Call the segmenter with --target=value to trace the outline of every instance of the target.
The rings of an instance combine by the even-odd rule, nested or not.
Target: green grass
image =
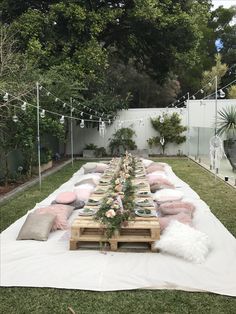
[[[105,313],[167,313],[199,313],[203,312],[214,313],[235,313],[236,303],[236,299],[229,297],[206,293],[193,293],[180,291],[160,290],[142,290],[110,292],[92,292],[77,290],[68,290],[44,288],[16,288],[1,288],[0,292],[0,313],[13,314],[17,313],[22,314],[34,313],[37,314],[51,314],[70,313],[68,309],[69,305],[74,310],[76,314]],[[222,222],[232,234],[236,235],[236,227],[234,222],[236,221],[236,212],[235,208],[236,200],[236,194],[235,190],[222,181],[214,178],[211,174],[194,163],[185,159],[169,158],[171,159],[157,159],[169,163],[173,168],[176,174],[190,185],[210,207],[212,211]],[[33,187],[1,207],[1,231],[24,214],[38,202],[43,199],[71,176],[74,171],[81,166],[82,162],[77,161],[73,170],[69,165],[57,173],[52,175],[44,180],[41,193],[38,191],[37,186]]]

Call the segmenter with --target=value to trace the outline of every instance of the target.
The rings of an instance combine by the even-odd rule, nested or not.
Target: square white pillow
[[[155,242],[155,247],[162,251],[178,257],[181,257],[188,261],[196,263],[203,263],[210,249],[210,241],[208,236],[204,233],[193,228],[188,225],[183,224],[175,220],[173,220],[165,230],[161,236],[160,240]]]

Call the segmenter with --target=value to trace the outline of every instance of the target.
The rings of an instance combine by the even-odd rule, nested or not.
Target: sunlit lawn
[[[15,313],[25,314],[30,313],[40,314],[63,313],[70,313],[68,309],[69,305],[74,310],[76,314],[81,313],[164,313],[200,313],[204,312],[213,313],[235,313],[236,305],[236,298],[227,297],[208,293],[193,293],[180,291],[158,290],[142,290],[110,292],[92,292],[77,290],[70,290],[43,288],[16,288],[1,288],[0,299],[0,313],[6,314]],[[214,176],[193,162],[186,159],[168,158],[170,159],[158,159],[169,163],[177,175],[191,186],[209,206],[214,214],[216,215],[232,234],[236,235],[236,190],[230,187],[222,181],[218,180],[215,181]],[[58,172],[44,179],[41,192],[38,191],[38,186],[34,186],[1,207],[0,211],[1,215],[1,230],[3,230],[39,202],[52,192],[59,186],[70,178],[73,173],[82,165],[83,161],[76,161],[73,169],[69,164]]]

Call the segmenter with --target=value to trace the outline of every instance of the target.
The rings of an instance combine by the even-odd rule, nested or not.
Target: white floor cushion
[[[181,257],[191,262],[198,263],[203,263],[209,251],[210,247],[210,240],[206,234],[193,228],[188,225],[183,224],[175,220],[173,220],[165,230],[161,236],[160,240],[155,242],[155,246],[162,251],[178,257]]]

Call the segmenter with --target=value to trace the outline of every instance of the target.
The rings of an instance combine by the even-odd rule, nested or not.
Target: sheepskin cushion
[[[161,231],[165,230],[168,225],[169,225],[171,221],[176,220],[182,223],[191,225],[192,221],[191,216],[189,214],[185,213],[179,213],[175,215],[167,215],[163,217],[159,217],[159,219],[160,227]]]
[[[40,214],[34,213],[30,213],[27,217],[17,237],[17,240],[31,240],[46,241],[52,228],[54,222],[57,216],[51,213]]]
[[[177,201],[182,199],[183,195],[184,195],[182,191],[179,191],[175,189],[163,189],[156,192],[155,193],[153,197],[154,200],[159,203],[167,202],[172,201]]]
[[[101,177],[101,173],[88,173],[90,174],[83,175],[78,178],[77,181],[74,185],[77,186],[84,184],[93,184],[91,185],[96,186],[98,184]]]
[[[69,204],[75,201],[76,199],[76,194],[73,192],[62,192],[58,194],[56,198],[56,202],[62,204]]]
[[[196,263],[203,263],[208,255],[210,248],[210,242],[209,238],[206,234],[191,227],[187,225],[181,223],[177,221],[172,221],[169,225],[164,232],[159,241],[156,240],[155,247],[166,253],[177,256],[183,258],[188,261]]]
[[[95,171],[97,164],[98,163],[93,162],[89,162],[83,165],[84,173],[85,174],[95,172]]]
[[[68,228],[68,224],[67,220],[71,214],[74,209],[74,207],[67,205],[60,204],[56,204],[54,205],[50,205],[46,207],[38,208],[34,211],[38,214],[41,214],[50,213],[55,215],[56,217],[52,226],[52,231],[54,231],[58,229],[62,229],[63,230]]]
[[[177,201],[173,202],[167,202],[160,205],[159,209],[163,215],[175,215],[181,212],[184,212],[189,214],[192,215],[193,211],[195,210],[195,206],[192,203],[188,202],[180,201]]]
[[[108,165],[104,163],[98,163],[90,162],[83,165],[84,173],[84,174],[96,172],[98,173],[102,173],[109,168],[109,165]]]
[[[141,158],[141,160],[145,168],[149,167],[150,165],[154,163],[152,160]]]
[[[109,165],[104,163],[97,163],[96,170],[96,172],[100,173],[104,173],[109,167]]]
[[[146,170],[146,173],[151,173],[157,171],[163,171],[164,173],[165,169],[164,171],[165,166],[156,164],[157,163],[155,163],[151,164]]]

